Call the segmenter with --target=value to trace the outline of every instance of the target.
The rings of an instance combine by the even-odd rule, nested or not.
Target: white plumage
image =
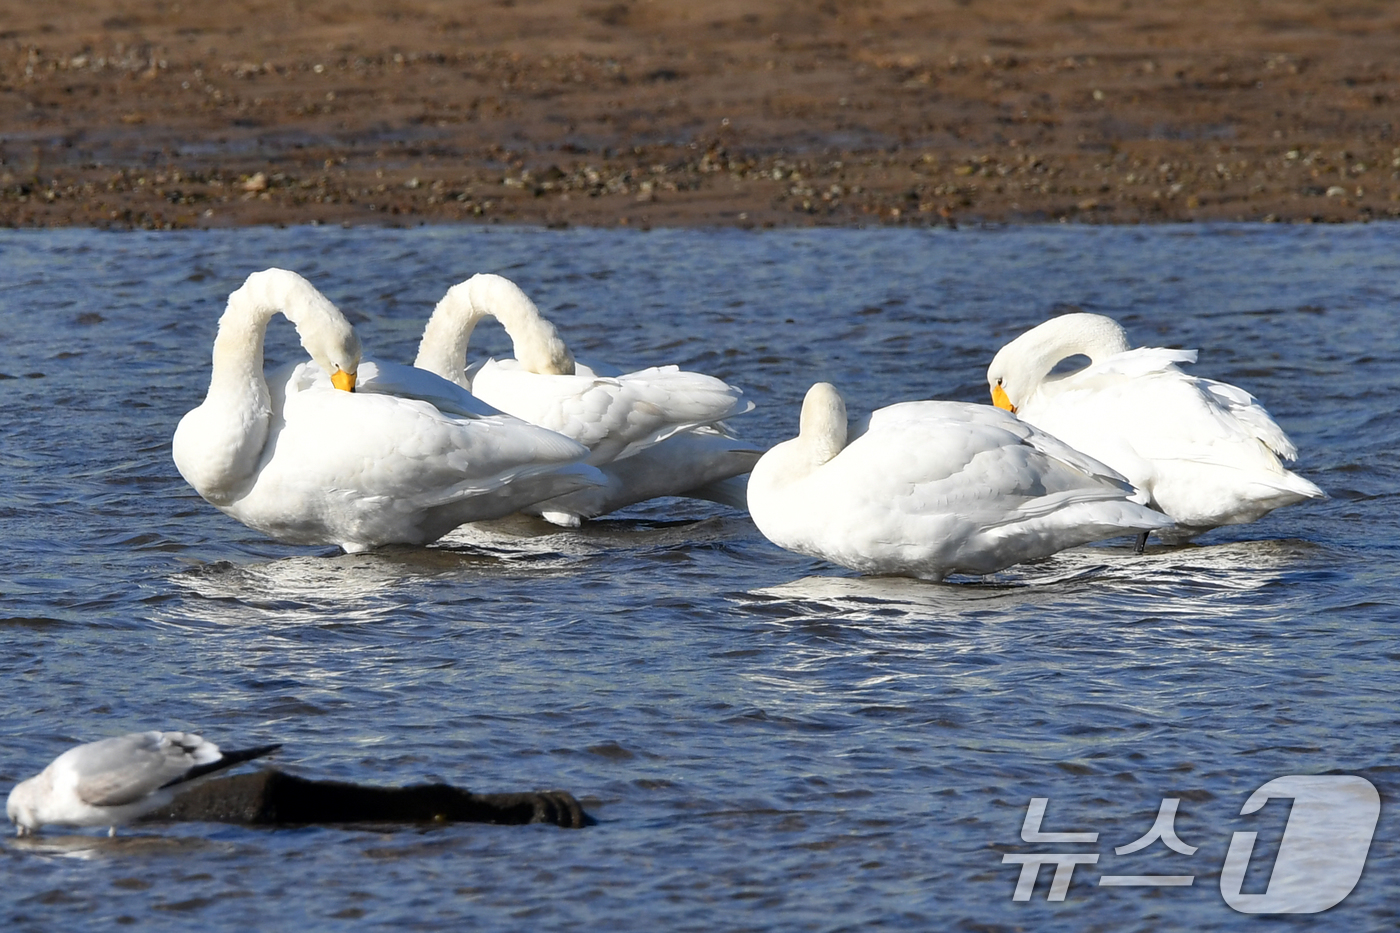
[[[557,523],[569,525],[645,499],[668,495],[691,495],[733,502],[722,481],[747,472],[761,452],[733,438],[722,420],[753,408],[738,389],[708,375],[684,371],[673,365],[620,374],[609,367],[577,364],[553,326],[518,286],[498,275],[479,274],[451,288],[437,306],[426,327],[414,365],[453,381],[505,412],[566,435],[590,448],[588,463],[601,467],[606,483],[530,509]],[[471,332],[485,315],[499,319],[512,339],[516,359],[490,360],[468,372],[465,361]]]
[[[1004,412],[988,406],[946,401],[906,402],[875,411],[848,442],[846,407],[835,387],[821,382],[810,389],[803,404],[798,437],[772,447],[751,471],[748,489],[749,510],[760,531],[779,546],[869,573],[906,575],[938,580],[953,572],[984,574],[1094,540],[1166,527],[1171,520],[1131,500],[1130,486],[1109,468]]]
[[[570,439],[495,411],[446,381],[403,367],[361,365],[359,341],[339,310],[303,278],[285,270],[271,269],[251,275],[230,297],[215,340],[210,388],[204,402],[181,420],[173,440],[173,457],[182,475],[204,499],[240,521],[285,543],[338,545],[350,553],[389,543],[427,544],[464,522],[502,517],[528,504],[601,483],[602,476],[580,462],[589,451]],[[293,321],[313,362],[282,367],[266,379],[263,373],[263,336],[271,315],[280,312]],[[340,391],[353,384],[359,368],[367,372],[363,391]]]
[[[149,731],[114,737],[77,746],[61,754],[39,774],[16,785],[7,799],[7,814],[21,836],[47,825],[86,826],[109,826],[115,835],[115,827],[165,806],[192,781],[277,750],[278,744],[222,753],[217,745],[193,733]]]
[[[1123,327],[1103,315],[1076,313],[1052,319],[1023,334],[998,351],[987,372],[994,403],[1116,469],[1148,496],[1150,504],[1174,518],[1176,527],[1159,535],[1167,541],[1185,540],[1220,525],[1253,522],[1275,508],[1326,495],[1315,484],[1285,469],[1279,459],[1295,459],[1296,447],[1260,403],[1242,388],[1186,374],[1176,364],[1196,362],[1196,351],[1130,347]],[[1050,376],[1058,362],[1075,355],[1088,356],[1090,364],[1076,372]]]

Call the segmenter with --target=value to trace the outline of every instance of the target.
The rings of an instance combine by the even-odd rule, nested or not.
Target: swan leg
[[[1137,538],[1136,544],[1134,549],[1134,553],[1140,555],[1144,553],[1148,537],[1148,532],[1144,531]]]

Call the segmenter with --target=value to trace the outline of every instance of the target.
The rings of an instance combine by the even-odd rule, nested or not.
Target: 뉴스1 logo
[[[1242,816],[1257,812],[1271,798],[1292,798],[1293,805],[1264,894],[1246,894],[1241,891],[1258,833],[1237,831],[1232,837],[1220,878],[1220,891],[1227,905],[1240,912],[1253,914],[1316,913],[1337,905],[1350,894],[1361,877],[1380,812],[1380,797],[1375,787],[1363,777],[1348,775],[1290,775],[1269,781],[1251,794],[1240,811]],[[1099,852],[1043,852],[1003,855],[1003,864],[1021,865],[1012,900],[1029,901],[1042,865],[1055,865],[1047,900],[1064,901],[1076,866],[1098,864]],[[1175,834],[1175,819],[1180,798],[1164,798],[1152,827],[1138,839],[1114,848],[1115,855],[1129,855],[1159,843],[1179,854],[1190,856],[1199,848],[1184,842]],[[1049,798],[1031,798],[1021,830],[1021,840],[1028,843],[1085,844],[1098,842],[1098,832],[1043,832],[1041,828]],[[1100,875],[1097,886],[1132,887],[1192,886],[1195,875]]]
[[[1232,838],[1221,875],[1221,893],[1229,907],[1244,913],[1316,913],[1340,903],[1355,887],[1363,870],[1380,812],[1380,797],[1375,787],[1363,777],[1343,775],[1291,775],[1272,780],[1255,791],[1244,804],[1241,815],[1257,812],[1270,797],[1292,797],[1293,805],[1266,892],[1258,895],[1240,893],[1257,834],[1253,832],[1235,832]]]

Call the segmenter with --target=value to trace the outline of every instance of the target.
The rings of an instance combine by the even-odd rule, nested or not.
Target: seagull
[[[149,731],[126,734],[77,746],[61,754],[39,774],[16,785],[7,799],[7,814],[21,837],[47,824],[74,826],[109,826],[109,836],[115,836],[117,827],[167,805],[189,783],[238,764],[267,755],[282,746],[274,744],[226,752],[194,733]]]

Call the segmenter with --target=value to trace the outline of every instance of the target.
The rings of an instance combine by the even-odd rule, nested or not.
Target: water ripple
[[[312,777],[388,783],[442,780],[484,791],[566,786],[600,822],[586,831],[480,826],[258,830],[194,825],[0,842],[9,928],[40,930],[138,922],[143,929],[342,928],[348,919],[380,928],[927,929],[1146,930],[1253,926],[1221,903],[1218,874],[1233,830],[1282,831],[1238,815],[1245,796],[1273,776],[1334,770],[1368,775],[1389,801],[1397,783],[1395,626],[1400,619],[1400,414],[1400,347],[1394,340],[1398,231],[1375,227],[1046,228],[968,231],[547,231],[474,228],[230,230],[165,234],[0,230],[0,477],[0,509],[9,545],[0,579],[0,670],[9,690],[0,781],[21,779],[71,743],[138,727],[200,728],[222,742],[283,741],[278,766]],[[279,545],[223,516],[187,489],[169,458],[176,421],[203,397],[213,332],[225,298],[249,272],[272,264],[299,269],[350,312],[372,357],[409,361],[428,311],[448,285],[481,270],[518,278],[581,355],[631,367],[677,361],[738,383],[759,406],[734,427],[765,446],[793,435],[802,394],[818,378],[840,385],[853,412],[926,396],[985,401],[984,366],[999,345],[1053,312],[1074,307],[1115,315],[1138,341],[1201,349],[1197,373],[1238,382],[1263,399],[1300,446],[1300,469],[1333,496],[1191,544],[1135,555],[1126,539],[947,585],[864,577],[771,546],[742,514],[696,501],[646,504],[572,532],[522,518],[462,529],[430,548],[388,548],[365,555]],[[1101,891],[1083,869],[1064,904],[1011,902],[1021,823],[1030,796],[1049,796],[1055,827],[1102,831],[1105,871],[1195,871],[1191,889]],[[1400,817],[1385,809],[1361,887],[1324,918],[1350,930],[1393,929]],[[1177,830],[1199,853],[1113,857],[1108,851],[1143,834],[1165,795],[1182,799]],[[279,320],[268,332],[269,363],[299,356],[292,328]],[[507,351],[505,334],[490,324],[472,338],[483,354]]]

